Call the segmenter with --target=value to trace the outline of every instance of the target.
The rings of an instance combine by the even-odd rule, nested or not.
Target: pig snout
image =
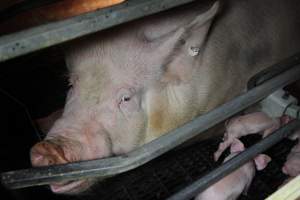
[[[39,143],[32,147],[31,152],[31,159],[32,165],[37,167],[42,166],[52,165],[57,164],[62,164],[67,162],[67,158],[66,158],[63,150],[62,147],[50,141],[46,141],[46,140]]]
[[[34,145],[31,149],[31,161],[33,166],[36,167],[64,164],[78,161],[98,159],[104,158],[112,155],[111,145],[109,136],[104,130],[102,125],[95,119],[94,115],[88,114],[93,112],[89,112],[85,110],[81,110],[80,114],[69,114],[58,119],[48,133],[45,139]],[[96,180],[91,178],[87,179],[72,181],[66,181],[51,183],[50,188],[54,193],[65,194],[78,194],[88,189]]]
[[[71,143],[70,140],[62,139],[58,137],[54,139],[47,139],[38,143],[32,147],[30,154],[31,154],[31,162],[34,167],[39,167],[43,166],[63,164],[76,161],[81,160],[80,155],[86,153],[83,148],[80,148],[81,145],[75,142]],[[67,181],[52,183],[50,186],[52,192],[57,193],[72,194],[76,194],[81,192],[87,189],[92,184],[93,180],[89,179],[84,180],[74,181]]]
[[[63,164],[69,162],[63,149],[62,145],[57,144],[54,142],[50,140],[46,140],[41,142],[40,142],[33,146],[31,150],[31,162],[34,167],[38,167],[52,165]],[[76,181],[74,182],[66,182],[52,183],[50,186],[51,190],[56,193],[78,193],[76,192],[71,192],[83,182],[81,181]]]

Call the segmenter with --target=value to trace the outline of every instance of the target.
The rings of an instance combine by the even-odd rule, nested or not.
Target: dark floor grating
[[[219,139],[214,139],[201,142],[185,148],[170,152],[159,158],[143,166],[124,174],[111,178],[100,183],[93,188],[91,192],[96,199],[109,200],[156,200],[165,199],[176,192],[185,187],[221,163],[215,163],[212,156],[220,141]],[[276,190],[286,177],[281,171],[284,161],[294,142],[288,140],[284,140],[270,149],[266,153],[272,157],[272,162],[270,162],[267,168],[257,173],[247,194],[244,194],[238,199],[243,200],[252,200],[263,199]],[[259,138],[256,136],[248,136],[242,139],[246,146],[257,141]],[[95,199],[91,196],[84,196],[83,199]]]

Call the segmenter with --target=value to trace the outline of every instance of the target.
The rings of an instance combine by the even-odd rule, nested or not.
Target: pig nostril
[[[42,152],[36,152],[34,149],[31,153],[31,159],[32,165],[36,167],[49,165],[53,164],[53,159],[50,159],[52,158],[48,156],[50,155],[44,155],[40,153]]]
[[[55,164],[53,160],[52,159],[48,159],[48,163],[46,164],[51,165]]]
[[[32,165],[37,167],[41,166],[48,165],[49,161],[47,160],[45,156],[35,152],[31,154],[31,159]]]
[[[43,158],[43,156],[39,154],[33,154],[31,155],[32,159],[32,162],[35,163],[40,162]]]

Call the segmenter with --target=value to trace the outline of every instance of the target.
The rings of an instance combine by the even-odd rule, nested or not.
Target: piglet
[[[214,153],[214,157],[215,161],[217,161],[223,152],[231,145],[235,138],[239,138],[250,134],[255,134],[261,132],[262,132],[263,137],[267,136],[268,135],[280,127],[281,123],[279,118],[274,119],[270,117],[266,114],[262,112],[256,112],[254,113],[248,114],[241,116],[235,117],[229,120],[226,124],[226,130],[223,138],[223,142],[219,144],[218,150]]]
[[[294,133],[291,137],[288,137],[293,140],[299,139],[296,145],[291,149],[291,151],[287,157],[286,161],[283,167],[282,168],[283,173],[284,173],[290,176],[296,176],[300,174],[300,136],[300,129]]]
[[[268,155],[260,154],[250,161],[245,164],[213,185],[197,196],[195,200],[233,200],[238,198],[243,192],[246,193],[255,175],[255,171],[264,169],[270,161],[271,159]],[[241,152],[245,150],[243,143],[239,140],[235,138],[232,141],[230,148],[230,155],[224,159],[224,163]]]

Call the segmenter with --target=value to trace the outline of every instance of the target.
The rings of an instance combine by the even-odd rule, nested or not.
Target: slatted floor
[[[179,150],[170,152],[159,158],[143,166],[124,174],[111,178],[100,183],[93,188],[86,195],[76,198],[83,199],[119,200],[158,200],[165,199],[194,181],[221,163],[215,163],[212,156],[218,145],[221,139],[214,139],[201,142]],[[294,143],[288,140],[284,140],[270,149],[266,153],[272,157],[272,162],[270,162],[267,168],[257,173],[247,194],[240,197],[239,200],[252,200],[263,199],[276,190],[286,177],[281,171],[281,168],[287,155]],[[253,143],[260,138],[257,136],[248,136],[242,139],[246,146]]]

